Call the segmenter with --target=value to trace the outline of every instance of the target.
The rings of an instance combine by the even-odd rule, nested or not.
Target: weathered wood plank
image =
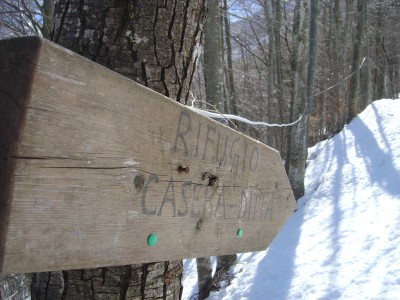
[[[266,248],[294,209],[295,202],[278,153],[274,150],[231,129],[193,112],[188,108],[127,79],[48,41],[33,38],[0,42],[1,61],[0,126],[0,164],[1,243],[2,273],[14,273],[120,265],[261,250]],[[153,232],[158,237],[155,246],[148,246],[147,239]],[[241,237],[236,236],[239,229],[244,233]]]

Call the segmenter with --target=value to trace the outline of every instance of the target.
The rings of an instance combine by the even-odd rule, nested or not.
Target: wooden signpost
[[[244,135],[199,114],[180,104],[48,41],[36,37],[0,41],[0,273],[4,274],[119,265],[265,250],[295,208],[295,201],[278,152]]]

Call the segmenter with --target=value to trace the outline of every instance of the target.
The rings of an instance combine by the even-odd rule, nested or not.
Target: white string
[[[190,109],[203,115],[214,119],[223,119],[234,120],[238,121],[252,125],[258,125],[270,127],[285,127],[292,126],[299,122],[303,118],[304,114],[304,113],[295,121],[291,123],[287,124],[274,124],[261,121],[252,121],[247,119],[243,117],[238,116],[229,114],[225,114],[212,112],[200,109],[193,106],[189,106]]]
[[[269,123],[261,121],[252,121],[240,116],[220,113],[214,106],[204,101],[197,100],[191,91],[191,95],[193,99],[191,104],[190,109],[207,117],[215,119],[235,120],[252,125],[257,125],[269,127],[288,127],[293,126],[300,122],[306,113],[307,107],[295,122],[284,124],[279,124]],[[358,69],[337,83],[326,89],[313,95],[313,97],[317,96],[326,92],[353,76],[359,69],[361,69],[367,57],[364,57]],[[201,102],[214,108],[215,112],[210,111],[197,108],[194,105],[195,102]]]
[[[228,121],[234,120],[238,121],[252,125],[259,125],[269,127],[287,127],[292,126],[300,122],[305,114],[305,110],[297,120],[291,123],[287,124],[279,124],[269,123],[261,121],[252,121],[240,116],[228,114],[224,114],[218,111],[216,107],[204,101],[198,100],[195,98],[192,92],[190,92],[193,100],[191,100],[191,106],[188,106],[190,109],[204,116],[215,119],[224,119]],[[194,105],[195,102],[200,102],[212,107],[215,112],[210,111],[197,108]],[[234,127],[237,126],[233,123]]]

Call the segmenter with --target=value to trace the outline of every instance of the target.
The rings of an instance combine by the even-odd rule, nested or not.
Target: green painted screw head
[[[155,246],[157,242],[157,238],[156,234],[152,233],[148,236],[147,242],[148,246]]]
[[[237,231],[237,236],[238,238],[242,237],[243,233],[242,227],[241,229],[240,227]]]

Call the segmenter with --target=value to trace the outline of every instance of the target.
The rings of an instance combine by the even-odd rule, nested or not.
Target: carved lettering
[[[228,138],[229,140],[228,134],[225,138],[224,149],[223,156],[220,157],[220,161],[222,162],[225,161],[226,157],[228,142]]]
[[[184,202],[185,210],[181,211],[182,210],[178,210],[178,215],[179,217],[184,216],[186,216],[188,212],[188,205],[187,200],[188,202],[188,197],[186,193],[187,188],[189,188],[192,184],[191,180],[186,182],[182,183],[181,190],[182,201]]]
[[[248,144],[246,143],[245,145],[243,159],[243,165],[242,172],[245,172],[246,168],[246,159]]]
[[[249,192],[250,198],[249,196],[248,203],[247,216],[247,220],[250,220],[250,218],[252,203],[253,193]]]
[[[160,182],[158,175],[151,174],[146,180],[143,188],[142,201],[142,210],[145,216],[156,216],[188,217],[196,217],[206,216],[218,219],[241,219],[261,221],[272,217],[272,206],[268,193],[250,189],[241,189],[240,198],[230,197],[228,203],[226,196],[227,190],[229,195],[233,195],[231,189],[235,190],[235,187],[227,187],[221,186],[216,192],[208,186],[187,181],[180,182],[174,181],[172,177],[166,182]],[[153,197],[147,196],[150,190],[154,190],[161,188],[165,191],[164,196],[155,203]],[[174,192],[180,187],[180,192],[178,195]],[[153,201],[146,201],[148,197]]]
[[[215,165],[215,169],[211,171],[221,175],[220,184],[216,190],[198,177],[199,182],[193,182],[195,177],[188,177],[187,181],[176,181],[172,175],[168,181],[161,181],[157,175],[151,174],[143,184],[141,201],[143,214],[147,216],[158,216],[189,217],[196,218],[206,216],[218,219],[242,219],[260,221],[271,216],[272,212],[272,207],[267,193],[251,188],[247,183],[240,191],[240,185],[224,186],[224,182],[229,182],[229,177],[235,179],[244,175],[244,179],[248,180],[248,174],[257,170],[260,155],[258,145],[247,142],[240,136],[233,137],[217,126],[208,124],[203,126],[199,120],[195,127],[188,111],[182,111],[178,119],[175,139],[172,149],[172,155],[178,151],[186,157],[192,156],[188,159],[196,159],[206,160],[205,166]],[[175,176],[183,176],[182,171]],[[165,192],[160,195],[160,190]]]
[[[250,171],[252,171],[254,172],[257,168],[258,167],[259,151],[257,146],[254,146],[254,147],[251,154],[250,158],[249,167]]]
[[[238,216],[239,219],[243,218],[245,216],[247,209],[247,194],[246,190],[242,190],[241,195],[241,199],[240,208]]]
[[[201,122],[199,121],[198,129],[197,134],[196,143],[194,157],[197,157],[198,156],[199,144],[200,137],[201,127]]]
[[[214,216],[218,216],[221,214],[218,214],[219,209],[222,207],[223,211],[223,218],[226,219],[225,199],[224,194],[224,189],[223,187],[219,190],[221,191],[220,193],[216,207]]]
[[[151,182],[157,183],[159,182],[159,178],[157,175],[153,174],[151,174],[147,179],[143,188],[143,192],[141,201],[143,213],[146,215],[155,215],[156,213],[156,208],[153,210],[149,210],[146,206],[146,198],[148,191],[149,186]]]
[[[174,191],[174,187],[172,178],[171,177],[163,199],[161,205],[158,215],[162,215],[163,208],[166,203],[171,203],[173,208],[173,217],[177,216],[176,215],[175,195]]]
[[[253,214],[253,218],[251,219],[256,220],[257,206],[259,198],[261,195],[260,193],[256,193],[254,196],[254,203],[255,201],[254,205]]]
[[[216,129],[215,126],[213,126],[207,125],[207,131],[206,138],[204,146],[203,156],[202,159],[205,160],[206,156],[207,148],[209,140],[211,142],[213,142],[211,138],[210,137],[210,133],[211,131],[215,133]]]
[[[189,152],[185,138],[185,135],[189,133],[191,131],[192,125],[191,121],[191,117],[187,111],[181,111],[179,121],[178,128],[175,140],[174,146],[172,149],[173,152],[177,152],[179,140],[181,141],[184,147],[184,154],[187,158]]]
[[[231,147],[230,152],[231,165],[234,171],[235,178],[238,173],[238,168],[240,156],[237,154],[236,153],[233,157],[232,154],[232,153],[234,149],[236,144],[239,144],[240,138],[241,137],[237,137],[232,143]]]

